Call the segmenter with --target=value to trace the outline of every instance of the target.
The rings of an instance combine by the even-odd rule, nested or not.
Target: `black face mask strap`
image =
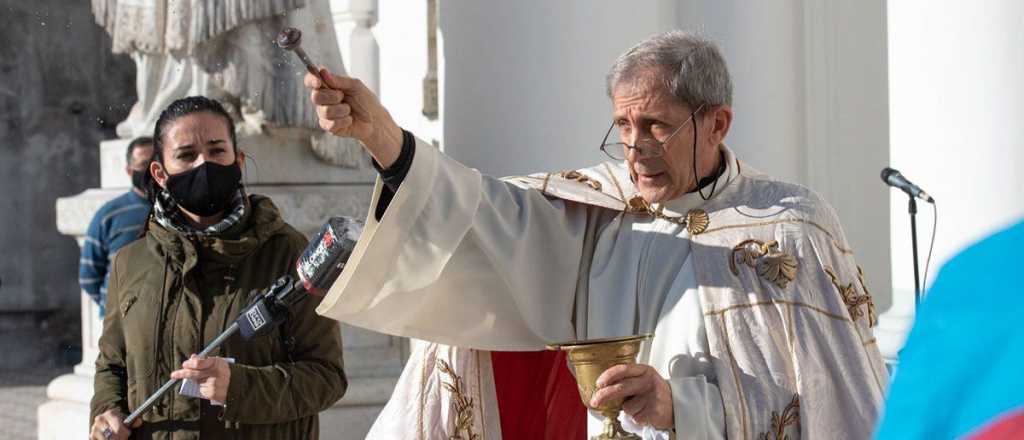
[[[693,132],[693,145],[692,166],[694,179],[696,183],[698,193],[704,201],[709,200],[715,193],[717,186],[717,176],[709,176],[702,179],[699,178],[697,172],[698,165],[697,158],[697,151],[699,122],[695,111],[691,116],[693,120],[694,129]],[[703,187],[711,184],[711,191],[709,195],[705,196],[702,190]]]

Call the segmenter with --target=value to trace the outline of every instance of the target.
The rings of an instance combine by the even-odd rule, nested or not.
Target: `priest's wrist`
[[[385,185],[394,192],[397,192],[399,186],[407,175],[412,163],[415,147],[415,138],[413,134],[405,130],[402,130],[402,143],[399,154],[397,158],[390,167],[385,168],[375,160],[371,161],[373,166],[381,176]]]
[[[362,140],[367,150],[378,164],[385,169],[390,168],[398,158],[401,151],[403,139],[403,130],[387,114],[386,121],[382,121],[382,127],[374,132],[368,139]]]

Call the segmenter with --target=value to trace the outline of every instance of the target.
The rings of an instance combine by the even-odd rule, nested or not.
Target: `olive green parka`
[[[107,309],[99,345],[90,422],[100,413],[117,408],[125,415],[141,405],[191,354],[197,353],[233,322],[253,296],[261,292],[283,274],[294,274],[294,265],[308,241],[285,222],[269,198],[251,194],[247,200],[246,214],[234,225],[216,237],[192,238],[163,227],[151,219],[145,236],[120,250],[114,258],[109,278]],[[237,333],[212,354],[236,359],[231,367],[226,406],[211,406],[208,401],[179,395],[177,385],[142,417],[143,425],[133,430],[133,439],[255,439],[318,439],[318,413],[330,407],[345,393],[347,383],[343,368],[341,339],[338,324],[315,313],[319,298],[309,297],[292,307],[289,319],[268,335],[245,342]]]

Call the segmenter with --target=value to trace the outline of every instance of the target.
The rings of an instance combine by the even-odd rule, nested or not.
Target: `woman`
[[[117,439],[159,439],[309,439],[318,437],[318,413],[339,400],[346,388],[339,328],[335,322],[313,313],[318,301],[309,298],[296,305],[290,318],[271,334],[247,342],[233,335],[210,357],[203,359],[193,356],[231,324],[253,296],[272,284],[278,277],[294,272],[294,264],[306,245],[306,239],[283,220],[270,198],[246,194],[240,178],[245,156],[237,149],[234,124],[219,102],[203,97],[190,97],[173,102],[158,118],[154,139],[154,161],[150,167],[154,205],[144,238],[124,247],[113,259],[108,291],[107,310],[96,363],[95,392],[91,404],[93,439],[103,439],[103,430],[109,428]],[[170,377],[198,382],[201,399],[169,392],[131,427],[124,426],[123,419]]]

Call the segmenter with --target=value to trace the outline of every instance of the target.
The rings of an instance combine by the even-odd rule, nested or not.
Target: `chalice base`
[[[622,427],[618,418],[619,410],[615,410],[614,412],[601,412],[605,416],[604,425],[604,431],[599,435],[590,437],[590,440],[641,440],[641,438],[634,434],[626,432]]]

